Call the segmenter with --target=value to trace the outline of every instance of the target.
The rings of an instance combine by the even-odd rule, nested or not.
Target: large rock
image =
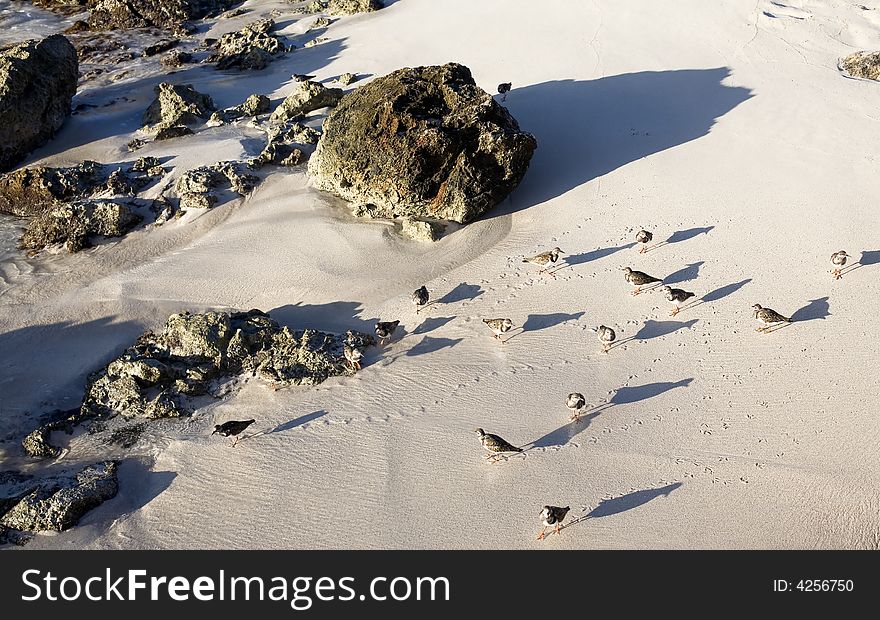
[[[156,98],[145,111],[142,121],[145,128],[157,130],[183,125],[190,125],[209,118],[216,108],[211,97],[195,90],[191,85],[163,83],[155,87]]]
[[[88,512],[116,495],[118,491],[117,464],[115,461],[105,461],[87,467],[71,478],[46,481],[39,485],[16,503],[0,517],[0,525],[16,530],[33,532],[46,531],[63,531],[75,525]]]
[[[345,96],[324,123],[322,137],[308,167],[313,183],[317,188],[331,192],[357,205],[367,205],[365,212],[384,217],[413,216],[467,223],[503,200],[523,178],[537,144],[533,136],[520,130],[516,120],[487,93],[476,85],[468,68],[458,64],[407,68],[377,79]]]
[[[315,0],[307,6],[308,12],[325,12],[328,14],[336,16],[343,15],[351,15],[359,13],[375,11],[383,8],[383,3],[379,0]]]
[[[282,102],[271,115],[270,121],[277,123],[283,123],[298,118],[311,112],[326,107],[332,107],[337,105],[344,95],[343,89],[335,88],[328,88],[317,82],[307,80],[297,82],[294,86],[292,91]]]
[[[876,52],[866,52],[862,51],[850,55],[843,59],[840,66],[851,75],[857,77],[874,80],[880,80],[880,51]]]
[[[7,169],[22,159],[27,153],[48,141],[62,125],[71,111],[71,100],[75,93],[78,79],[78,62],[76,50],[63,35],[54,35],[40,41],[30,41],[17,45],[0,49],[0,171]]]
[[[137,28],[153,26],[168,29],[175,29],[188,20],[200,19],[210,15],[219,14],[240,0],[95,0],[88,24],[92,30],[111,30],[119,28]]]
[[[20,240],[20,248],[28,250],[40,250],[49,246],[63,243],[69,253],[79,252],[90,245],[92,237],[121,237],[142,221],[142,217],[132,211],[128,204],[107,200],[84,200],[67,203],[61,203],[44,211],[30,220]]]
[[[273,19],[262,19],[246,26],[239,31],[222,35],[216,44],[216,52],[209,57],[209,61],[216,62],[218,69],[229,69],[234,68],[248,70],[260,70],[266,67],[276,56],[287,50],[278,37],[270,33],[276,27]]]

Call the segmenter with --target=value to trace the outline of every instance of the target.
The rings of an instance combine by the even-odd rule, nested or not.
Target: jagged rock
[[[293,167],[301,164],[305,162],[307,158],[301,149],[285,143],[269,143],[259,155],[249,161],[249,165],[255,168],[270,164],[289,167]]]
[[[160,128],[155,136],[155,140],[158,141],[166,140],[194,134],[193,130],[184,125],[176,125],[178,126],[164,127]]]
[[[358,76],[352,73],[348,72],[341,75],[337,79],[338,82],[346,86],[351,84],[358,80]]]
[[[193,61],[193,56],[191,53],[179,50],[173,50],[162,57],[161,62],[162,65],[168,68],[178,68]]]
[[[125,204],[107,200],[84,200],[67,203],[60,203],[30,219],[20,241],[20,248],[28,250],[40,250],[49,246],[64,243],[69,253],[76,253],[89,246],[91,237],[118,237],[125,234],[144,219],[135,213]]]
[[[219,14],[229,8],[239,0],[95,0],[89,20],[91,30],[112,30],[122,28],[141,28],[150,26],[174,30],[187,31],[187,20],[200,19],[213,14]]]
[[[60,203],[103,195],[134,195],[151,183],[155,178],[165,173],[155,158],[139,160],[130,166],[116,168],[87,160],[76,166],[57,168],[37,166],[22,169],[0,176],[0,212],[23,217],[33,216],[49,211]],[[145,168],[140,168],[147,160],[151,165]]]
[[[872,80],[880,80],[880,51],[876,52],[870,52],[861,51],[852,54],[843,59],[840,67],[852,76]]]
[[[250,96],[245,102],[236,106],[219,111],[213,113],[207,124],[209,126],[219,126],[244,117],[254,117],[268,112],[270,107],[271,101],[267,96],[254,94]]]
[[[401,220],[401,233],[405,236],[418,241],[426,241],[431,242],[436,241],[442,236],[443,228],[441,224],[406,217]]]
[[[500,202],[518,185],[526,171],[537,144],[533,136],[520,130],[516,120],[486,92],[477,87],[467,67],[452,63],[447,65],[403,69],[377,79],[345,96],[324,122],[322,136],[308,167],[313,186],[333,193],[357,205],[368,205],[370,214],[391,218],[408,216],[468,223]]]
[[[181,210],[196,209],[209,209],[216,205],[219,200],[215,194],[208,192],[203,193],[191,192],[185,192],[179,195],[179,206]]]
[[[271,115],[270,121],[280,123],[295,119],[318,109],[337,105],[344,95],[343,90],[336,88],[328,88],[319,83],[308,80],[295,82],[294,89],[282,102]]]
[[[323,28],[325,28],[331,24],[333,21],[326,17],[319,17],[312,22],[309,27],[308,30]]]
[[[324,12],[334,16],[345,15],[351,15],[359,13],[375,11],[384,7],[380,0],[315,0],[306,6],[306,11],[311,13]]]
[[[213,207],[217,203],[218,199],[213,190],[228,186],[233,191],[241,195],[245,195],[251,192],[259,181],[257,177],[241,170],[241,165],[237,162],[219,162],[211,166],[202,166],[185,172],[176,182],[176,191],[180,199],[180,205],[181,209],[194,208],[204,209]]]
[[[210,96],[198,92],[190,85],[177,85],[163,82],[156,86],[155,91],[157,96],[144,113],[143,124],[145,128],[156,130],[181,125],[190,125],[209,118],[211,114],[216,108]]]
[[[217,69],[228,69],[232,68],[258,70],[265,68],[277,55],[285,52],[285,47],[279,38],[269,33],[276,26],[273,19],[263,19],[246,26],[239,31],[222,35],[216,44],[216,52],[209,57],[209,62],[217,62]]]
[[[5,513],[0,520],[3,526],[16,530],[34,532],[54,530],[63,531],[77,524],[85,514],[116,495],[118,491],[117,461],[105,461],[86,467],[72,478],[45,481],[23,498]]]
[[[320,44],[325,42],[330,39],[326,37],[318,37],[306,42],[304,45],[305,48],[309,48]]]
[[[71,100],[76,91],[79,70],[76,50],[63,35],[54,35],[39,41],[33,40],[17,45],[0,48],[0,171],[5,170],[22,159],[26,154],[48,141],[60,128],[71,111]]]
[[[56,455],[58,450],[48,442],[51,430],[70,428],[88,420],[105,420],[119,415],[149,419],[190,414],[192,406],[191,397],[210,393],[217,388],[219,382],[241,373],[256,375],[278,387],[319,383],[331,376],[355,373],[346,362],[343,352],[344,342],[363,347],[376,343],[371,335],[353,332],[340,336],[310,330],[296,331],[281,327],[267,314],[258,310],[246,312],[208,312],[201,314],[180,313],[170,316],[160,333],[146,332],[118,358],[90,376],[80,409],[65,419],[47,424],[31,433],[22,445],[33,456]]]
[[[143,56],[146,57],[154,56],[160,53],[168,51],[180,44],[180,39],[163,39],[153,44],[146,47],[143,52]]]

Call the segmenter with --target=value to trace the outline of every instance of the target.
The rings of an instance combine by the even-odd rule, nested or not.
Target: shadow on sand
[[[676,482],[663,487],[642,490],[634,492],[615,498],[602,500],[597,507],[592,510],[587,514],[568,525],[572,525],[576,522],[586,519],[598,518],[616,515],[642,506],[659,497],[663,496],[667,497],[674,491],[682,486],[682,482]]]

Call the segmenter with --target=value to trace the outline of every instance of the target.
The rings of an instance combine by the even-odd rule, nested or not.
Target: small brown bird
[[[638,253],[645,253],[647,250],[647,244],[651,242],[653,238],[653,234],[647,230],[641,229],[636,236],[636,241],[642,245]]]
[[[528,263],[543,267],[538,273],[540,274],[547,273],[556,277],[553,273],[548,271],[549,267],[548,266],[556,263],[559,259],[559,255],[565,253],[558,247],[556,247],[551,250],[529,257],[522,258],[522,263]]]
[[[776,325],[783,323],[792,323],[791,319],[783,316],[777,312],[771,309],[762,307],[759,303],[752,306],[755,318],[765,324],[763,327],[756,328],[756,331],[762,332],[766,332]]]
[[[428,290],[425,286],[421,286],[421,287],[413,292],[411,298],[412,302],[416,307],[416,312],[418,313],[420,309],[428,304],[430,296]]]
[[[349,362],[350,366],[355,370],[361,370],[362,366],[361,361],[364,355],[363,349],[346,343],[343,350],[345,359]]]
[[[597,328],[593,328],[593,331],[597,334],[597,338],[603,346],[603,353],[608,353],[612,345],[616,339],[616,333],[614,329],[603,325],[601,325]]]
[[[546,505],[543,509],[540,514],[543,526],[541,532],[536,539],[543,540],[545,537],[545,531],[547,527],[553,527],[556,534],[560,535],[561,525],[567,514],[570,510],[570,506],[562,507],[552,506]]]
[[[231,447],[235,447],[239,439],[238,435],[256,421],[253,419],[243,421],[228,421],[222,424],[216,425],[213,432],[210,434],[219,434],[224,437],[234,437]]]
[[[845,265],[849,256],[846,251],[842,250],[831,255],[831,261],[835,268],[831,272],[836,280],[842,279],[842,269]]]
[[[380,344],[384,345],[386,340],[392,336],[396,330],[400,322],[399,320],[388,322],[377,322],[375,326],[375,333],[380,339]]]
[[[501,335],[509,331],[513,328],[513,322],[508,318],[496,318],[492,319],[483,319],[483,322],[494,332],[494,337],[503,343],[507,342],[501,338]]]
[[[666,299],[674,305],[674,307],[669,316],[675,316],[682,310],[682,305],[686,303],[688,299],[695,297],[695,293],[667,286],[663,287],[665,293]]]
[[[633,284],[637,288],[631,293],[635,296],[641,293],[641,287],[657,283],[662,283],[662,280],[649,275],[643,272],[633,270],[629,267],[622,269],[625,273],[625,278],[628,283]]]
[[[514,446],[499,436],[487,433],[482,428],[478,428],[474,431],[479,434],[482,447],[491,454],[485,456],[492,464],[498,459],[503,457],[505,453],[521,453],[524,449]]]
[[[502,101],[506,101],[506,97],[512,88],[512,83],[500,83],[497,88],[498,93],[502,96]]]
[[[584,396],[580,393],[572,393],[567,396],[566,404],[567,408],[572,412],[570,419],[574,421],[578,420],[582,410],[585,407],[586,403]]]

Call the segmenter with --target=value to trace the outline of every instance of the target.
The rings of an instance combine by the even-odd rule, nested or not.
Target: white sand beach
[[[339,18],[320,35],[328,41],[290,53],[261,71],[238,73],[195,63],[167,77],[154,58],[134,61],[81,85],[73,104],[89,104],[22,164],[72,165],[87,159],[116,164],[144,155],[159,157],[175,177],[194,167],[258,154],[262,134],[245,122],[200,130],[194,135],[126,150],[159,81],[191,84],[223,107],[261,92],[277,103],[292,89],[294,73],[328,83],[347,71],[366,76],[347,91],[400,68],[456,62],[469,67],[478,85],[493,94],[501,81],[514,85],[502,104],[539,143],[526,176],[511,196],[472,224],[455,228],[434,244],[404,239],[385,221],[354,218],[341,200],[311,187],[306,168],[267,168],[253,194],[157,227],[146,226],[81,252],[45,251],[31,257],[14,248],[18,219],[0,218],[0,465],[37,475],[120,458],[120,492],[63,533],[36,535],[24,549],[336,548],[527,549],[879,548],[880,544],[880,416],[877,411],[880,278],[880,83],[843,75],[837,63],[853,51],[880,49],[880,3],[867,0],[718,1],[396,0],[378,12]],[[87,377],[174,312],[260,308],[291,328],[372,332],[375,321],[400,319],[402,328],[385,348],[369,348],[361,372],[313,386],[277,390],[246,380],[189,417],[151,422],[135,447],[108,446],[99,435],[56,433],[63,456],[41,461],[25,456],[19,444],[47,412],[78,407]],[[207,20],[197,36],[217,37],[277,10],[279,32],[302,46],[310,20],[284,0],[248,0],[240,17]],[[670,318],[670,305],[657,290],[633,297],[621,270],[628,265],[695,293],[701,301]],[[481,426],[527,451],[489,465],[474,430]],[[567,528],[539,542],[543,505],[572,506]],[[236,445],[210,434],[216,423],[253,418],[255,435]],[[758,334],[751,306],[759,302],[794,320],[773,333]],[[548,278],[520,259],[558,245],[565,265]],[[504,345],[493,339],[482,318],[509,317],[517,327]],[[591,329],[603,323],[617,330],[619,343],[606,356]],[[833,280],[829,255],[844,248],[853,257],[843,279]],[[587,415],[572,423],[564,399],[580,391],[588,402]],[[424,283],[436,302],[416,314],[409,295]],[[641,226],[653,232],[658,247],[640,255],[633,238]],[[44,36],[71,20],[48,15],[26,36]],[[324,114],[315,113],[306,124],[319,128]]]

